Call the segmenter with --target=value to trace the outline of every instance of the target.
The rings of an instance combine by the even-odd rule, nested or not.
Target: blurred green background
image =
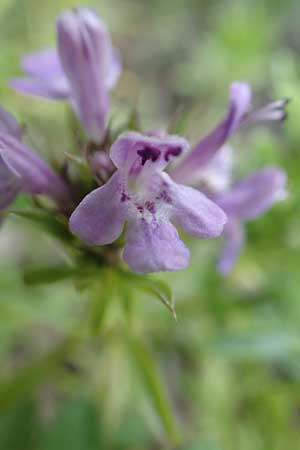
[[[234,140],[237,175],[271,163],[283,166],[289,174],[289,197],[262,218],[247,225],[247,245],[233,273],[225,279],[216,274],[215,261],[222,241],[208,242],[190,241],[192,262],[188,270],[163,276],[173,288],[178,318],[177,324],[168,311],[152,298],[135,289],[134,282],[121,284],[112,273],[101,274],[91,288],[98,314],[105,302],[110,303],[104,326],[80,340],[74,331],[80,328],[86,313],[86,302],[69,281],[42,286],[30,286],[23,281],[24,268],[33,263],[64,261],[66,257],[58,242],[13,215],[2,224],[0,243],[0,450],[129,450],[178,448],[186,450],[295,450],[300,447],[300,219],[299,215],[300,171],[300,27],[300,4],[298,0],[111,0],[90,2],[107,23],[116,46],[121,49],[124,71],[114,95],[112,120],[121,122],[132,103],[137,107],[144,129],[171,125],[182,115],[184,135],[194,142],[217,122],[225,110],[231,80],[248,80],[254,88],[256,105],[282,97],[292,98],[287,123],[270,127],[260,126],[240,134]],[[20,74],[19,60],[23,53],[55,44],[54,20],[61,10],[74,5],[74,1],[0,0],[0,102],[25,123],[30,144],[53,162],[72,146],[65,105],[19,96],[8,87],[9,79]],[[26,199],[20,197],[18,204],[26,207]]]

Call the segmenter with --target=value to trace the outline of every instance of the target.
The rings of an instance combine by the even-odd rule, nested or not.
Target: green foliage
[[[231,0],[220,2],[189,0],[112,0],[108,2],[90,2],[109,24],[116,46],[121,48],[125,69],[112,101],[119,114],[111,116],[108,142],[126,128],[146,130],[165,127],[194,141],[214,125],[223,113],[227,99],[228,83],[233,79],[248,79],[257,94],[252,101],[258,105],[270,98],[290,97],[289,117],[285,124],[272,130],[264,126],[246,131],[233,142],[237,156],[236,171],[238,175],[268,164],[283,165],[289,174],[289,198],[265,216],[247,226],[247,245],[235,270],[225,279],[215,274],[215,257],[221,242],[210,243],[191,241],[192,259],[190,267],[183,272],[145,277],[133,274],[120,265],[109,264],[114,256],[101,249],[90,249],[69,233],[67,220],[52,213],[51,205],[31,205],[23,198],[18,199],[10,218],[3,220],[0,240],[0,450],[136,450],[177,448],[183,450],[295,450],[299,442],[300,338],[299,268],[300,264],[299,172],[300,60],[299,2],[291,0]],[[1,102],[26,124],[26,141],[54,163],[68,160],[70,172],[78,171],[85,183],[86,169],[76,147],[84,135],[63,105],[19,96],[8,88],[8,79],[20,74],[19,59],[24,53],[54,44],[54,19],[61,9],[74,5],[72,1],[2,0],[0,4],[1,69],[0,76]],[[80,197],[89,187],[88,183],[76,193]],[[114,250],[117,255],[122,244],[118,242]]]
[[[77,342],[79,337],[72,335],[67,337],[57,344],[53,349],[39,357],[32,363],[25,367],[21,368],[15,373],[0,379],[0,411],[4,411],[13,404],[21,397],[32,391],[35,387],[53,375],[53,371],[57,369]]]
[[[180,433],[172,412],[171,407],[167,398],[158,373],[156,369],[152,358],[147,351],[145,347],[136,339],[129,337],[128,342],[138,368],[144,381],[146,389],[158,415],[169,436],[170,440],[174,446],[178,445],[181,440]]]

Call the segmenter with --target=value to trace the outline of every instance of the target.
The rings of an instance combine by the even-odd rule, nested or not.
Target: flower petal
[[[188,142],[184,138],[174,135],[166,135],[161,138],[156,136],[149,136],[136,132],[124,132],[111,147],[110,156],[116,167],[122,169],[129,170],[137,159],[140,161],[140,166],[145,166],[148,161],[151,161],[156,168],[161,170],[174,158],[185,152],[189,146]]]
[[[290,100],[288,99],[282,99],[284,100],[275,101],[268,104],[264,106],[245,115],[242,121],[243,124],[254,124],[258,122],[273,121],[281,121],[285,120],[287,116],[286,107]]]
[[[123,229],[125,218],[125,209],[121,202],[120,178],[117,171],[106,184],[88,194],[81,202],[70,217],[69,227],[72,232],[80,237],[84,241],[91,245],[105,245],[111,243],[119,237]]]
[[[119,79],[122,69],[122,65],[120,53],[117,49],[113,49],[111,53],[111,61],[108,68],[108,72],[106,76],[106,85],[109,90],[113,88],[117,83]]]
[[[195,186],[205,192],[219,192],[229,188],[232,180],[233,164],[233,150],[231,146],[225,143],[211,160],[205,166],[200,166],[198,171],[191,174],[189,185]]]
[[[58,50],[61,62],[65,73],[70,83],[72,91],[72,99],[75,106],[75,111],[92,139],[99,142],[103,137],[105,131],[107,114],[109,109],[109,102],[108,89],[106,85],[106,81],[112,59],[112,48],[109,36],[105,26],[99,18],[90,10],[86,8],[78,8],[73,10],[63,12],[59,17],[57,23],[57,28]]]
[[[244,242],[245,236],[244,229],[243,225],[239,222],[234,220],[230,220],[225,226],[224,233],[225,243],[218,260],[218,271],[224,275],[228,274],[232,269],[242,249]]]
[[[222,232],[227,219],[226,215],[220,207],[199,191],[190,187],[174,183],[169,179],[167,182],[167,177],[164,173],[164,177],[168,184],[169,194],[172,204],[172,217],[176,223],[186,232],[195,237],[207,239],[218,237]]]
[[[172,178],[178,181],[183,182],[189,179],[193,171],[197,170],[199,166],[203,166],[209,162],[220,148],[238,128],[243,117],[249,109],[251,100],[251,91],[249,86],[247,83],[235,82],[230,85],[230,100],[227,115],[215,129],[206,136],[195,146],[191,152],[172,172]]]
[[[63,207],[65,207],[71,202],[69,192],[64,182],[47,164],[42,158],[22,143],[13,137],[5,133],[0,133],[0,150],[2,158],[7,166],[20,177],[22,184],[22,191],[28,192],[32,194],[43,194],[51,197]]]
[[[287,178],[285,172],[278,168],[274,167],[269,167],[255,172],[234,185],[229,191],[214,197],[214,199],[225,211],[229,215],[245,220],[254,218],[262,214],[272,206],[276,202],[285,198],[286,194],[285,190]]]
[[[0,212],[12,203],[21,187],[20,178],[16,173],[9,168],[3,159],[0,153]]]
[[[126,245],[123,252],[123,259],[130,267],[134,271],[138,273],[147,273],[163,271],[175,271],[185,268],[189,262],[189,251],[181,240],[175,227],[169,222],[158,222],[154,220],[148,223],[145,219],[140,219],[129,223],[126,233]]]
[[[52,78],[57,76],[62,77],[64,76],[63,70],[56,50],[52,49],[45,49],[40,51],[39,51],[28,54],[23,57],[21,65],[24,71],[29,75],[40,78]]]
[[[14,117],[7,111],[2,107],[0,105],[0,132],[4,132],[9,134],[17,138],[17,139],[21,139],[22,137],[22,129]]]
[[[34,78],[17,78],[10,81],[10,84],[12,88],[21,93],[27,95],[41,97],[49,99],[63,99],[69,97],[69,88],[67,82],[65,78],[46,79]]]

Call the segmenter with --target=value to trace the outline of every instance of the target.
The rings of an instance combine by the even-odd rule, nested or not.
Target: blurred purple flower
[[[185,268],[189,261],[189,251],[180,239],[173,222],[191,235],[200,238],[213,238],[221,235],[226,219],[225,213],[218,206],[199,191],[189,187],[175,183],[168,174],[163,171],[170,161],[179,156],[189,147],[187,141],[180,137],[167,135],[161,137],[146,136],[136,132],[129,132],[122,135],[112,146],[110,156],[117,169],[106,184],[87,195],[73,213],[70,219],[70,230],[91,245],[104,245],[115,241],[120,235],[127,221],[127,227],[125,237],[126,243],[123,253],[124,260],[135,272],[144,273],[162,271],[173,271]]]
[[[14,117],[2,107],[0,105],[0,133],[4,132],[9,134],[20,140],[22,139],[23,130]]]
[[[0,210],[5,209],[15,198],[18,192],[22,191],[32,194],[43,194],[50,197],[63,209],[67,208],[70,203],[70,196],[67,187],[62,179],[54,172],[50,168],[43,159],[22,143],[20,139],[22,131],[15,119],[1,107],[0,112]]]
[[[249,112],[252,94],[250,86],[246,83],[242,82],[233,82],[230,87],[230,94],[228,110],[225,117],[211,132],[198,142],[192,150],[172,171],[172,178],[177,181],[184,182],[192,176],[202,167],[206,166],[214,157],[218,151],[242,125],[266,121],[282,121],[286,116],[285,107],[289,100],[282,100],[271,103],[257,110]]]
[[[91,138],[97,142],[102,140],[105,132],[107,116],[109,109],[109,91],[116,83],[120,75],[121,67],[119,54],[112,46],[106,27],[93,11],[86,8],[79,8],[63,12],[57,19],[57,41],[58,53],[54,50],[45,50],[27,55],[23,58],[22,67],[29,77],[12,80],[11,85],[17,90],[25,94],[40,96],[50,99],[69,99],[76,114]]]
[[[28,76],[28,78],[16,78],[11,81],[11,86],[18,91],[24,94],[43,97],[50,99],[63,99],[71,97],[71,90],[67,79],[64,73],[56,51],[50,49],[46,49],[26,55],[22,60],[21,64],[24,71]]]
[[[286,175],[281,169],[270,167],[260,170],[232,185],[233,159],[233,152],[231,147],[225,143],[242,125],[257,123],[263,121],[282,121],[286,116],[285,107],[289,100],[280,100],[269,104],[250,113],[251,89],[246,83],[234,82],[230,88],[230,98],[228,111],[225,117],[217,127],[197,144],[187,157],[177,164],[170,174],[175,181],[192,184],[203,191],[227,213],[228,221],[224,229],[225,244],[219,259],[218,268],[221,273],[226,274],[232,269],[244,243],[245,235],[243,222],[256,218],[267,210],[277,201],[285,198]]]
[[[241,251],[243,245],[245,233],[243,223],[249,220],[254,219],[264,213],[275,203],[286,198],[286,174],[281,169],[274,167],[269,167],[257,171],[236,183],[227,191],[223,192],[212,197],[217,204],[224,209],[228,217],[228,222],[224,228],[225,244],[223,250],[219,258],[218,268],[221,273],[226,274],[231,271]]]

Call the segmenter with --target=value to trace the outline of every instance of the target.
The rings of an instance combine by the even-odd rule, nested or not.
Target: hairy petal
[[[175,227],[169,222],[158,222],[154,220],[149,223],[145,219],[129,222],[126,234],[126,245],[123,252],[123,259],[130,267],[134,271],[138,273],[147,273],[163,271],[175,271],[185,268],[189,262],[189,251],[181,240]]]
[[[225,211],[229,215],[245,220],[254,218],[262,214],[272,206],[276,202],[285,198],[286,194],[286,184],[287,178],[285,172],[278,168],[274,167],[269,167],[258,171],[243,179],[234,185],[229,191],[214,197],[214,199]]]
[[[249,86],[247,83],[235,82],[230,85],[230,97],[228,111],[224,119],[206,136],[195,146],[191,152],[182,162],[177,165],[172,172],[172,178],[181,182],[187,181],[193,172],[210,161],[216,153],[238,128],[241,123],[243,117],[249,109],[251,100],[251,91]]]
[[[106,184],[88,194],[77,207],[71,216],[69,224],[71,231],[90,245],[104,245],[109,244],[119,237],[123,229],[125,218],[125,209],[121,202],[120,175],[116,172]]]
[[[172,203],[172,210],[171,217],[183,230],[192,236],[206,239],[218,237],[222,232],[227,219],[226,215],[220,207],[198,190],[190,187],[174,183],[169,178],[168,182],[169,186],[169,193]],[[164,178],[166,181],[168,176],[164,174]]]
[[[242,249],[244,243],[245,235],[244,229],[243,225],[239,222],[235,220],[230,220],[226,225],[224,231],[224,236],[225,242],[222,250],[219,257],[217,266],[220,273],[224,275],[228,274],[232,269]]]
[[[2,132],[7,133],[13,136],[18,139],[22,139],[22,129],[14,117],[7,111],[2,107],[0,105],[0,133]]]

